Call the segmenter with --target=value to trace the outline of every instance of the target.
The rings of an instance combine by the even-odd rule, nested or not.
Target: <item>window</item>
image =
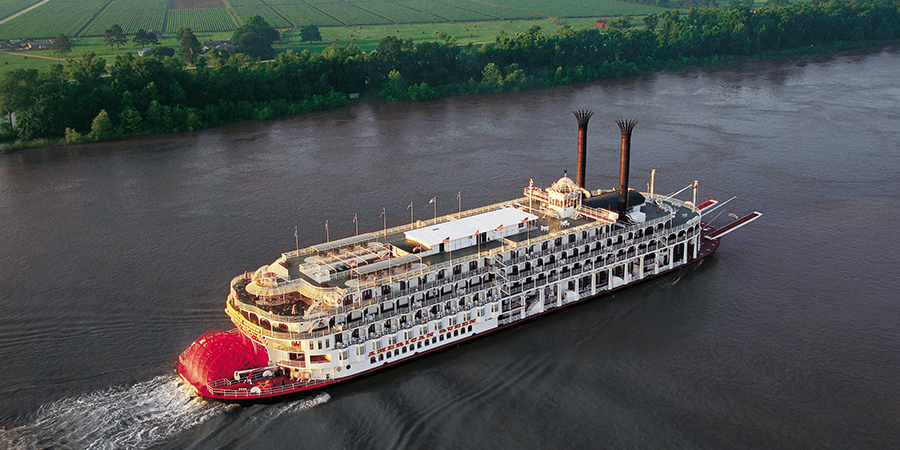
[[[331,362],[331,356],[326,354],[327,355],[310,355],[309,360],[310,358],[310,363],[316,364],[317,363],[327,363]]]

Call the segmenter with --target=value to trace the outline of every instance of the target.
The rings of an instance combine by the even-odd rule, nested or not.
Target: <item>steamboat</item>
[[[584,187],[587,129],[592,110],[574,111],[578,124],[578,156],[576,180],[565,175],[545,189],[529,182],[522,197],[454,214],[328,242],[284,253],[274,262],[231,279],[225,310],[236,328],[204,334],[180,355],[175,367],[181,378],[202,398],[250,403],[275,399],[339,383],[392,366],[667,273],[701,260],[718,249],[721,237],[761,216],[756,210],[718,229],[706,223],[707,214],[727,203],[711,199],[697,204],[697,181],[671,196],[654,193],[654,170],[648,192],[640,193],[628,187],[631,136],[635,121],[617,120],[621,134],[620,176],[618,189],[590,191]],[[691,201],[675,197],[690,188]]]

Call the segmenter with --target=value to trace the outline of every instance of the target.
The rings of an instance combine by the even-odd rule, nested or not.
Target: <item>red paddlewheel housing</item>
[[[177,370],[185,380],[196,387],[204,386],[211,381],[226,378],[232,378],[235,371],[268,366],[268,357],[265,348],[253,342],[235,330],[231,332],[221,331],[212,331],[200,337],[186,350],[180,355]]]

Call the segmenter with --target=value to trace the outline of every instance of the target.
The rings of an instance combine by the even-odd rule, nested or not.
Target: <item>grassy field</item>
[[[105,30],[117,23],[129,35],[138,29],[157,30],[165,34],[174,34],[181,25],[189,26],[196,32],[232,31],[247,17],[257,14],[263,17],[274,27],[282,29],[298,29],[303,26],[342,27],[404,26],[435,23],[456,24],[499,21],[536,20],[551,18],[587,18],[612,17],[628,14],[636,16],[661,11],[661,8],[613,0],[568,0],[564,2],[547,2],[543,0],[493,0],[489,2],[474,0],[357,0],[351,2],[338,2],[331,0],[52,0],[16,17],[11,16],[41,0],[3,0],[0,6],[0,39],[48,39],[63,33],[70,37],[87,37],[102,36]]]

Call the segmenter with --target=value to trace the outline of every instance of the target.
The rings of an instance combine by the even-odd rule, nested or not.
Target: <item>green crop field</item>
[[[25,9],[39,2],[41,0],[3,0],[3,2],[0,2],[0,20],[7,18],[7,17]]]
[[[82,36],[99,36],[104,34],[105,30],[116,24],[120,26],[125,34],[134,34],[138,29],[163,31],[169,0],[116,0],[111,3],[78,34]]]
[[[300,0],[274,0],[268,3],[275,11],[292,23],[296,27],[300,27],[309,25],[326,26],[340,26],[341,22],[315,8],[307,3]]]
[[[168,14],[168,22],[167,29],[170,33],[177,31],[180,26],[186,26],[192,29],[193,32],[212,32],[233,30],[237,27],[232,17],[224,8],[205,8],[203,9],[186,9],[170,10]]]
[[[70,36],[76,36],[109,1],[105,0],[53,0],[6,22],[0,25],[0,39],[26,38],[30,39],[51,38],[61,33]]]
[[[120,25],[126,34],[133,34],[138,28],[158,30],[171,35],[183,24],[197,31],[229,31],[235,29],[241,21],[252,15],[260,15],[276,28],[295,29],[306,25],[329,26],[363,26],[463,22],[552,18],[593,18],[626,15],[642,15],[663,10],[655,7],[612,0],[564,0],[553,2],[542,0],[492,0],[488,2],[472,0],[226,0],[216,7],[219,2],[154,0],[51,0],[30,11],[0,23],[0,39],[44,39],[54,37],[61,33],[71,37],[102,36],[105,30],[115,24]],[[0,0],[0,18],[8,17],[37,3],[41,0]],[[179,9],[172,8],[177,3]]]

